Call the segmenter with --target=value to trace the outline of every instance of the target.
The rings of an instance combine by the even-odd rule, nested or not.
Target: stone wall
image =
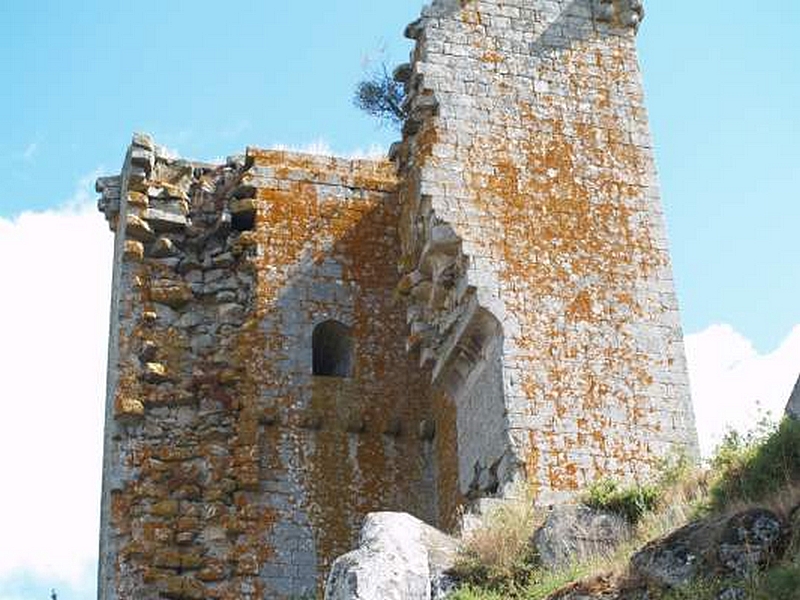
[[[408,88],[408,118],[389,161],[354,161],[255,149],[217,166],[169,158],[146,136],[135,136],[120,176],[99,179],[100,205],[116,234],[104,468],[100,595],[103,600],[147,598],[290,598],[315,591],[333,558],[351,549],[365,513],[399,509],[442,527],[455,527],[461,506],[486,496],[503,497],[515,481],[526,480],[541,504],[566,500],[597,477],[644,478],[671,452],[698,453],[680,325],[635,46],[635,32],[644,13],[638,0],[435,0],[405,32],[416,42],[411,62],[395,72]],[[329,342],[346,356],[328,376],[315,375],[315,333],[337,331]]]
[[[436,519],[431,402],[427,377],[406,354],[405,309],[395,296],[399,250],[395,172],[390,163],[340,160],[252,149],[224,165],[207,165],[166,158],[147,136],[135,136],[121,177],[100,179],[101,205],[117,235],[105,467],[100,586],[101,598],[284,598],[314,591],[330,560],[352,548],[363,515],[374,510],[404,510],[435,523]],[[352,377],[312,376],[312,333],[316,325],[333,318],[351,329],[354,356]]]
[[[482,467],[494,464],[502,487],[524,473],[542,502],[559,501],[598,477],[644,478],[662,458],[680,450],[695,456],[697,447],[679,319],[635,44],[635,33],[644,11],[638,0],[435,0],[405,32],[416,41],[411,63],[395,71],[409,93],[403,142],[392,150],[401,175],[403,261],[410,304],[409,319],[423,335],[420,362],[432,365],[434,380],[448,389],[459,423],[478,430],[487,416],[476,409],[467,374],[482,368],[500,335],[503,400],[511,451],[501,456],[481,437],[459,435],[459,455],[479,456]],[[460,473],[461,493],[468,493],[470,477]],[[430,261],[430,249],[443,246],[446,250]]]

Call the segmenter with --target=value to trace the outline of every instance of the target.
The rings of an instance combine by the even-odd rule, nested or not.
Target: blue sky
[[[151,131],[160,142],[190,157],[213,158],[239,152],[247,145],[304,145],[322,139],[337,153],[389,143],[396,136],[359,113],[351,104],[352,87],[362,73],[364,58],[385,55],[389,61],[401,61],[410,47],[400,34],[405,24],[419,14],[420,0],[346,0],[293,3],[247,2],[218,3],[194,0],[125,2],[5,0],[0,8],[0,132],[0,216],[53,206],[70,195],[77,181],[100,167],[110,172],[117,168],[132,130]],[[793,241],[800,216],[800,111],[800,42],[800,4],[791,0],[704,2],[650,0],[639,40],[685,326],[691,332],[717,321],[731,322],[763,351],[777,344],[799,316],[793,291],[800,261],[800,246]]]
[[[3,445],[5,439],[64,440],[63,447],[78,448],[61,470],[86,468],[85,496],[70,494],[76,511],[94,500],[99,441],[98,408],[102,402],[102,362],[110,235],[92,207],[91,181],[96,174],[117,172],[132,131],[150,131],[158,141],[188,157],[210,159],[242,151],[246,145],[324,145],[341,154],[390,144],[398,134],[381,128],[351,105],[352,88],[363,72],[365,59],[404,62],[411,45],[401,36],[405,24],[418,16],[422,0],[310,0],[298,3],[167,0],[114,3],[95,0],[3,0],[0,11],[0,273],[14,275],[13,289],[25,289],[27,294],[0,294],[0,367],[19,374],[19,387],[0,382],[0,399],[27,394],[27,406],[63,406],[59,388],[47,388],[48,379],[86,401],[58,418],[85,422],[86,445],[76,445],[55,427],[16,439],[0,425],[0,481],[17,472],[31,487],[42,483],[30,476],[50,463],[34,461],[15,471],[1,456],[20,451]],[[776,404],[800,368],[800,307],[796,296],[800,277],[800,110],[800,4],[794,0],[699,2],[695,0],[645,0],[647,15],[639,35],[639,45],[690,361],[698,422],[720,410],[707,397],[726,395],[748,401],[763,395]],[[83,563],[69,564],[69,553],[90,557],[97,534],[88,526],[79,551],[72,546],[76,532],[35,533],[28,562],[0,552],[0,600],[44,599],[52,584],[60,588],[62,599],[90,598],[93,585]],[[44,325],[30,312],[37,298],[56,294],[69,308],[66,314],[53,313]],[[60,365],[67,353],[79,362],[61,366],[64,379],[25,376],[25,365]],[[80,326],[91,346],[81,350],[69,344],[76,336],[60,328],[70,321]],[[59,280],[60,272],[91,265],[81,282]],[[21,328],[27,318],[37,319],[37,328]],[[47,348],[30,337],[45,332]],[[69,374],[82,373],[80,383],[68,384]],[[15,416],[35,418],[43,409]],[[764,381],[780,381],[768,392]],[[93,524],[94,508],[84,515]],[[10,507],[24,512],[25,502]]]

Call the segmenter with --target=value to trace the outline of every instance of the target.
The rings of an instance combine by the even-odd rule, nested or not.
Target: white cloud
[[[84,588],[96,565],[101,474],[102,432],[112,247],[112,235],[94,205],[89,187],[93,174],[82,180],[73,198],[58,210],[24,213],[10,220],[0,218],[0,272],[3,276],[0,310],[0,473],[2,483],[0,521],[0,580],[24,573]]]
[[[328,141],[321,138],[304,145],[294,145],[276,144],[268,148],[270,149],[310,154],[322,156],[330,156],[348,159],[362,159],[377,160],[386,159],[387,155],[387,149],[377,144],[373,144],[367,148],[358,148],[342,153],[338,153],[332,149]]]
[[[744,431],[752,428],[765,410],[774,417],[780,417],[800,371],[800,325],[796,326],[778,348],[771,353],[758,354],[751,342],[728,325],[714,325],[701,332],[686,337],[686,350],[701,449],[704,455],[708,456],[728,428]]]

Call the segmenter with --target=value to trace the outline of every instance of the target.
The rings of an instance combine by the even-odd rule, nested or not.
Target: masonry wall
[[[481,427],[467,373],[490,360],[487,350],[499,337],[476,317],[482,310],[494,318],[502,335],[502,401],[507,417],[511,452],[502,457],[480,436],[458,437],[460,454],[483,466],[497,462],[501,488],[523,474],[543,503],[562,500],[598,477],[647,477],[663,458],[682,451],[695,456],[697,446],[680,325],[635,43],[642,7],[638,0],[435,0],[405,32],[417,42],[410,64],[396,71],[410,94],[403,142],[393,150],[401,175],[403,262],[411,305],[409,317],[426,336],[421,345],[422,362],[433,365],[434,379],[450,388],[461,430]],[[428,248],[450,238],[448,261],[431,265]],[[460,492],[468,493],[470,476],[460,473]]]
[[[146,136],[135,136],[120,176],[99,179],[100,205],[116,234],[106,426],[99,590],[102,599],[290,598],[315,591],[332,559],[352,548],[363,515],[374,510],[403,510],[444,528],[456,525],[459,507],[480,498],[508,494],[513,483],[525,479],[542,504],[563,501],[600,476],[643,479],[673,452],[698,452],[681,333],[635,45],[642,8],[638,0],[435,0],[405,32],[417,42],[410,62],[395,73],[407,84],[409,116],[390,162],[344,160],[254,149],[219,166],[169,158]],[[313,328],[331,319],[349,327],[355,350],[351,378],[312,375]]]
[[[331,559],[352,548],[363,515],[374,510],[404,510],[436,522],[433,411],[427,376],[406,355],[405,309],[394,295],[399,258],[397,186],[392,165],[382,162],[348,161],[253,149],[223,165],[207,165],[166,158],[147,136],[135,136],[121,177],[100,179],[101,205],[117,235],[101,543],[100,598],[107,599],[289,598],[315,591]],[[331,318],[350,326],[354,345],[354,373],[348,378],[312,376],[312,332],[316,325]]]

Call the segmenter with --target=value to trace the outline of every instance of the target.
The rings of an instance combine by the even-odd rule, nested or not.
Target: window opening
[[[352,377],[353,367],[353,345],[350,327],[334,320],[330,320],[319,324],[315,327],[312,338],[313,356],[313,375],[322,376],[347,378]]]

